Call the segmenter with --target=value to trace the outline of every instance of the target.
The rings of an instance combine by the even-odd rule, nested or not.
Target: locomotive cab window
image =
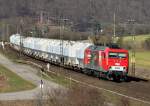
[[[117,56],[118,58],[117,53],[110,52],[109,54],[109,58],[117,58]]]
[[[121,53],[109,52],[109,58],[126,58],[127,54],[126,56],[126,53]]]
[[[124,53],[118,53],[118,57],[121,58],[126,58],[126,54]]]

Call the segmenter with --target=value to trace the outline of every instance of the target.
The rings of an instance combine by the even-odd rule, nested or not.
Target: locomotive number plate
[[[124,70],[122,66],[113,66],[112,65],[111,70],[118,71],[123,71]]]

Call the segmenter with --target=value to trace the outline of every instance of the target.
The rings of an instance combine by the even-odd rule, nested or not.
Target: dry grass
[[[2,82],[1,85],[2,83],[2,87],[0,87],[0,92],[12,92],[26,90],[32,89],[36,87],[35,85],[21,78],[21,77],[14,73],[13,72],[2,65],[0,65],[0,74],[1,72],[0,77],[2,78],[0,78]]]
[[[109,103],[106,97],[107,96],[104,96],[102,92],[101,92],[96,89],[92,88],[88,88],[85,86],[77,85],[71,88],[66,91],[65,89],[65,91],[61,89],[55,89],[51,91],[47,91],[47,95],[42,98],[44,99],[41,99],[41,95],[40,91],[38,95],[36,95],[37,99],[36,100],[32,100],[16,101],[0,101],[0,106],[131,106],[130,100],[127,98],[119,98],[117,103],[113,104],[109,100]],[[139,104],[138,106],[140,106]]]
[[[47,96],[47,100],[44,100],[40,99],[41,95],[37,96],[37,98],[36,105],[39,106],[42,104],[45,106],[104,106],[105,104],[105,100],[104,96],[102,96],[101,92],[100,92],[97,90],[93,88],[88,88],[84,86],[81,86],[77,85],[71,88],[66,91],[58,89],[53,90],[52,92],[48,92],[46,98]]]
[[[25,100],[21,101],[17,100],[18,101],[0,101],[0,106],[36,106],[35,103],[35,101],[31,100]]]

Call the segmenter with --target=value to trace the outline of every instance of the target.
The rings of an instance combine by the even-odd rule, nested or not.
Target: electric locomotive
[[[93,46],[89,46],[85,51],[84,64],[84,72],[92,74],[94,74],[98,77],[105,77],[110,80],[121,80],[119,79],[125,80],[127,77],[129,64],[128,61],[128,51],[124,49],[120,48],[119,47],[110,45],[106,46],[101,46],[91,45]]]

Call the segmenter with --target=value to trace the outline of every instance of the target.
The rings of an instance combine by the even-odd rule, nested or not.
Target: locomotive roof
[[[108,47],[104,46],[100,46],[93,45],[89,46],[89,49],[94,50],[104,50]]]
[[[120,49],[120,47],[116,44],[106,44],[106,46],[100,45],[93,45],[89,46],[89,49],[94,50],[105,50],[107,48],[116,49]]]

